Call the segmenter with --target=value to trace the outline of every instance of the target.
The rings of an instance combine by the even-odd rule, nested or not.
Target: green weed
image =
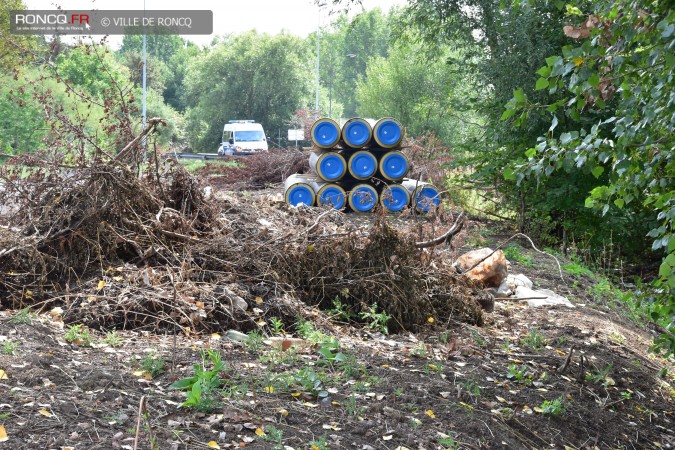
[[[262,437],[264,441],[269,442],[273,444],[273,450],[279,450],[283,449],[283,432],[279,429],[271,425],[267,425],[264,429],[264,433]]]
[[[319,438],[319,439],[311,441],[309,444],[310,449],[313,450],[330,450],[330,448],[327,442],[327,438],[325,434],[324,435]]]
[[[269,320],[271,330],[274,335],[279,335],[284,334],[284,324],[282,320],[276,317],[270,317]]]
[[[248,333],[247,332],[248,338],[244,343],[244,344],[248,352],[253,354],[258,353],[262,350],[264,338],[258,331],[252,331]]]
[[[150,374],[151,378],[155,378],[165,372],[164,368],[166,364],[166,361],[160,358],[156,357],[154,353],[149,353],[141,360],[140,369],[144,372]]]
[[[350,321],[353,315],[349,310],[349,304],[343,304],[338,296],[332,301],[333,307],[326,312],[331,316],[332,319],[338,319],[346,322]]]
[[[528,367],[524,365],[519,366],[514,363],[509,366],[509,371],[506,375],[508,379],[515,379],[519,383],[528,386],[532,384],[533,375],[528,372]]]
[[[25,324],[32,325],[34,319],[37,317],[36,314],[31,312],[29,307],[21,309],[15,314],[11,317],[10,322],[11,323],[16,325],[21,324]]]
[[[377,310],[378,307],[377,304],[372,304],[367,310],[360,313],[360,317],[367,322],[367,327],[381,332],[384,334],[388,334],[388,329],[387,324],[391,317],[384,311],[378,313]]]
[[[12,340],[6,339],[8,340],[3,341],[2,353],[8,355],[13,355],[16,351],[18,347],[18,343],[12,341]]]
[[[558,416],[563,414],[566,410],[564,404],[564,400],[562,396],[552,400],[547,400],[542,403],[540,407],[542,410],[543,414],[554,416]]]
[[[523,254],[521,247],[515,245],[511,245],[504,249],[503,252],[508,261],[516,262],[524,266],[529,268],[534,267],[534,263],[530,255]]]
[[[534,350],[539,350],[543,348],[546,344],[546,340],[543,334],[535,327],[530,330],[529,334],[525,337],[520,339],[520,343],[526,347],[530,348]]]
[[[596,384],[600,384],[608,386],[607,377],[613,366],[611,363],[604,368],[602,369],[597,369],[597,368],[590,372],[586,374],[586,380],[594,382]]]
[[[590,278],[594,278],[594,273],[589,269],[576,262],[571,262],[568,264],[561,267],[572,276],[579,278],[583,275],[585,275]]]
[[[437,443],[447,450],[454,450],[460,448],[460,443],[455,440],[455,436],[451,433],[449,434],[445,434],[438,439]]]
[[[296,322],[295,326],[297,332],[299,336],[314,345],[318,344],[321,342],[329,341],[331,338],[315,328],[312,322],[299,318]]]
[[[106,337],[102,340],[103,342],[111,347],[121,347],[123,344],[123,340],[119,335],[116,330],[113,329],[113,330],[106,333]]]
[[[297,386],[300,388],[302,393],[316,398],[324,398],[329,395],[324,386],[324,376],[318,374],[312,370],[307,368],[303,368],[293,376]]]
[[[64,336],[65,340],[74,344],[84,346],[90,346],[92,342],[92,338],[88,329],[81,324],[67,326],[67,331]]]
[[[225,365],[221,358],[220,353],[212,350],[201,351],[202,363],[193,365],[193,376],[179,380],[172,384],[170,388],[174,389],[185,390],[186,400],[181,406],[195,409],[202,412],[209,412],[221,404],[216,400],[222,382],[220,375],[225,369]],[[207,362],[210,367],[207,369]]]

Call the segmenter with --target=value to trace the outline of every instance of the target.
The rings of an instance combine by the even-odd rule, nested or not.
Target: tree
[[[596,180],[586,199],[586,207],[600,209],[604,215],[614,211],[632,210],[636,205],[649,211],[656,224],[649,234],[653,241],[652,249],[664,255],[659,271],[658,295],[662,300],[656,315],[667,322],[666,331],[659,342],[668,352],[675,353],[675,264],[675,130],[674,72],[675,64],[675,12],[667,3],[642,0],[597,1],[591,5],[567,5],[567,11],[576,22],[561,29],[575,44],[563,47],[562,54],[546,58],[546,65],[537,70],[536,88],[553,93],[560,92],[562,98],[553,102],[544,103],[533,101],[518,92],[508,104],[503,117],[519,115],[526,118],[531,112],[544,108],[553,115],[548,133],[540,137],[537,144],[526,151],[527,161],[515,166],[512,176],[521,181],[530,178],[545,179],[575,167],[589,171]],[[569,123],[565,130],[559,130],[558,124],[563,120]]]
[[[18,66],[24,58],[32,59],[33,55],[28,51],[34,51],[37,47],[37,43],[34,35],[14,35],[10,34],[10,10],[22,10],[26,8],[22,0],[4,0],[0,5],[0,71],[8,71]]]
[[[188,137],[194,148],[215,151],[221,138],[223,125],[229,119],[251,119],[261,123],[267,131],[284,128],[297,109],[308,104],[311,90],[311,72],[307,70],[309,58],[308,50],[304,42],[296,37],[284,34],[272,36],[251,32],[226,39],[194,62],[186,76],[186,100],[191,106],[186,113]]]
[[[366,70],[366,76],[359,80],[356,91],[358,104],[358,114],[367,117],[396,117],[404,124],[409,134],[416,136],[432,131],[445,142],[453,145],[475,137],[478,131],[480,118],[472,111],[461,111],[467,97],[471,96],[470,85],[465,75],[439,59],[431,60],[421,57],[418,45],[397,45],[390,52],[388,58],[379,57],[371,59]]]

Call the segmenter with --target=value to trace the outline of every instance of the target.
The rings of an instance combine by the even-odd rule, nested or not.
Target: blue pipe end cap
[[[406,157],[398,152],[393,153],[385,156],[382,162],[382,171],[384,176],[392,180],[397,180],[403,178],[406,174],[408,170],[408,162]]]
[[[366,144],[371,139],[371,130],[366,122],[355,121],[347,124],[343,131],[343,138],[346,144],[353,147],[360,147]]]
[[[423,211],[427,212],[433,207],[440,205],[440,197],[439,192],[434,188],[426,186],[421,189],[416,196],[416,207]]]
[[[327,154],[320,159],[318,170],[319,174],[325,181],[334,181],[339,179],[345,174],[345,166],[344,159],[337,154]]]
[[[308,206],[312,206],[314,197],[314,193],[309,187],[303,186],[295,186],[290,188],[290,190],[287,195],[289,204],[293,206],[298,206],[302,204]]]
[[[321,194],[319,198],[320,205],[329,205],[338,210],[342,209],[345,205],[345,195],[344,191],[336,187],[327,187],[321,191]]]
[[[382,146],[389,147],[397,145],[401,139],[401,133],[402,133],[400,125],[396,122],[392,120],[385,120],[377,127],[376,134],[377,140]]]
[[[375,172],[377,168],[377,162],[375,156],[369,153],[361,153],[355,155],[350,161],[350,166],[349,168],[354,177],[362,179],[368,178],[372,176]]]
[[[350,206],[355,210],[359,212],[367,212],[371,210],[375,207],[377,200],[377,194],[375,190],[371,187],[365,186],[361,186],[352,191],[350,195]]]
[[[388,210],[393,212],[397,212],[403,210],[408,204],[410,198],[408,191],[404,187],[400,186],[393,186],[386,189],[382,194],[382,203],[384,207]]]
[[[312,139],[319,145],[325,147],[331,147],[337,144],[339,137],[339,130],[335,123],[327,121],[325,121],[316,125],[313,130],[313,134]]]

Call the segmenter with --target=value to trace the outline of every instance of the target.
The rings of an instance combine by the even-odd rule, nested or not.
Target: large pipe
[[[352,177],[358,180],[365,180],[371,178],[376,172],[378,165],[375,155],[367,151],[357,151],[351,155],[348,161],[348,170]]]
[[[366,119],[360,118],[352,118],[343,123],[342,128],[342,140],[345,146],[352,148],[361,148],[369,144],[372,137],[372,128],[370,124]]]
[[[311,170],[323,180],[330,182],[339,180],[344,176],[347,170],[347,165],[344,158],[340,153],[333,151],[325,151],[321,152],[311,152],[309,159],[309,165]]]
[[[388,180],[393,181],[398,181],[404,178],[408,171],[409,165],[407,157],[401,151],[389,151],[380,158],[379,167],[381,175]]]
[[[373,137],[378,146],[384,148],[396,148],[400,146],[403,138],[403,132],[401,124],[395,118],[382,118],[372,125],[373,131]]]
[[[432,184],[412,179],[404,179],[401,184],[407,189],[411,196],[412,205],[418,210],[423,212],[427,212],[433,208],[437,207],[440,203],[440,191],[435,187]]]
[[[349,205],[352,210],[358,212],[367,212],[372,210],[377,204],[378,200],[378,196],[377,192],[373,186],[366,184],[358,184],[351,189],[348,198]]]
[[[337,145],[341,137],[341,129],[337,122],[329,118],[321,118],[316,120],[312,126],[310,133],[312,142],[317,147],[323,149],[328,149]]]
[[[386,211],[394,212],[398,212],[407,207],[410,201],[410,194],[404,186],[400,184],[392,184],[385,186],[380,195],[380,202]]]
[[[308,184],[307,175],[295,174],[287,178],[284,185],[284,196],[285,202],[293,206],[298,206],[302,205],[309,206],[313,206],[315,201],[315,194],[313,188]]]
[[[340,185],[333,183],[329,183],[317,181],[308,181],[308,183],[312,188],[316,195],[316,203],[320,206],[332,206],[334,209],[339,210],[343,209],[347,203],[347,196],[345,190]]]

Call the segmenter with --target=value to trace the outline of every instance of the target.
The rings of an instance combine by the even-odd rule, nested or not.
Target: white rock
[[[522,274],[511,275],[511,274],[507,276],[506,281],[510,285],[512,290],[519,286],[523,286],[532,289],[533,287],[533,282],[526,276]]]

